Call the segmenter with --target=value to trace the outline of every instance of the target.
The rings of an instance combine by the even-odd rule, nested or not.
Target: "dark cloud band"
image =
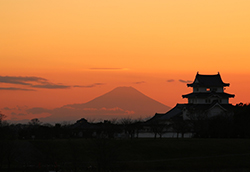
[[[134,84],[143,84],[147,82],[144,81],[139,81],[137,82],[132,83]]]
[[[37,90],[31,88],[46,89],[68,89],[73,87],[84,88],[92,88],[97,86],[104,85],[104,83],[96,83],[89,85],[73,85],[75,86],[69,85],[65,85],[60,83],[58,84],[50,82],[47,79],[39,77],[31,76],[32,77],[27,76],[23,77],[24,76],[0,76],[0,83],[8,84],[21,85],[22,85],[28,88],[10,87],[0,87],[0,90],[11,90],[30,91],[35,91]],[[121,69],[119,68],[92,68],[95,69]]]
[[[30,87],[38,88],[53,89],[66,89],[71,87],[72,86],[65,85],[51,84],[46,84],[42,85],[33,85]]]
[[[75,85],[72,87],[83,88],[91,88],[102,85],[105,85],[105,83],[93,83],[95,84],[87,85]]]
[[[187,80],[178,79],[180,80],[178,81],[184,83],[189,83],[193,81]]]
[[[17,76],[0,76],[0,82],[3,83],[15,84],[22,85],[32,85],[32,84],[28,82],[39,82],[39,83],[43,82],[47,82],[47,79],[39,77],[35,77],[33,76],[29,77],[25,76],[27,77]]]
[[[176,80],[172,79],[168,79],[170,80],[167,80],[167,82],[174,82]]]
[[[17,87],[0,87],[0,90],[6,90],[19,91],[17,90],[22,91],[37,91],[33,89],[16,88]]]

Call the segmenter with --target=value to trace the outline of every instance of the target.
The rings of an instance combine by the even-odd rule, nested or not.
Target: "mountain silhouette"
[[[57,120],[65,121],[69,121],[78,120],[82,118],[102,119],[123,118],[129,117],[134,118],[142,118],[149,117],[153,116],[156,112],[166,112],[171,108],[145,95],[132,87],[117,87],[109,92],[98,97],[86,103],[76,104],[69,104],[62,107],[51,110],[45,110],[52,115],[42,120],[49,121],[59,121]]]

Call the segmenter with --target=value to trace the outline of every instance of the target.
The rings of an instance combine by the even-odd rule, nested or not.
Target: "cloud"
[[[27,114],[22,113],[18,113],[18,114],[14,112],[12,112],[11,115],[14,116],[25,116]]]
[[[16,110],[20,111],[25,110],[29,107],[27,106],[17,106],[13,108],[6,107],[2,108],[2,110],[11,111],[11,110],[15,110],[16,112]]]
[[[50,82],[46,79],[41,77],[29,76],[24,76],[26,77],[20,76],[0,76],[0,83],[12,84],[23,85],[29,87],[37,88],[52,89],[66,89],[72,87],[68,85],[58,84],[52,83]],[[31,91],[36,91],[33,89],[24,88],[8,87],[1,87],[0,90],[14,90]]]
[[[5,108],[1,108],[4,110],[12,110],[8,107],[3,107]]]
[[[53,89],[66,89],[72,87],[68,85],[55,84],[51,83],[47,83],[45,84],[37,85],[33,85],[30,87],[38,88]]]
[[[24,116],[27,115],[23,113],[19,113],[18,116]]]
[[[184,83],[189,83],[193,81],[187,80],[178,79],[180,80],[178,81]]]
[[[50,113],[53,111],[51,110],[39,107],[34,107],[36,108],[27,109],[26,112],[28,113],[35,114]]]
[[[167,82],[174,82],[176,80],[172,79],[168,79],[170,80],[167,80]]]
[[[20,88],[14,87],[0,87],[0,90],[6,90],[19,91],[17,90],[22,91],[37,91],[33,89],[30,89]]]
[[[47,79],[39,77],[35,77],[33,76],[29,77],[25,76],[27,77],[17,76],[0,76],[0,82],[3,83],[15,84],[22,85],[32,85],[32,84],[28,82],[39,82],[39,83],[43,82],[47,82]]]
[[[77,108],[65,106],[63,107],[52,109],[47,109],[39,107],[33,108],[26,110],[27,113],[30,114],[36,115],[45,113],[49,113],[51,115],[40,120],[47,122],[57,122],[61,120],[62,121],[77,120],[82,117],[86,117],[84,118],[91,117],[101,116],[104,117],[119,116],[123,117],[129,115],[135,114],[136,113],[132,110],[126,110],[118,107],[108,108],[104,107],[100,108],[89,108],[85,107],[81,108]]]
[[[144,81],[139,81],[137,82],[133,82],[133,84],[143,84],[147,82]]]
[[[12,84],[23,85],[21,86],[25,88],[6,86],[8,87],[0,87],[0,92],[1,90],[20,91],[37,91],[38,88],[39,89],[68,89],[73,87],[84,88],[92,88],[98,86],[105,85],[105,83],[95,83],[88,85],[65,85],[65,84],[49,82],[49,80],[41,77],[29,76],[0,76],[0,83],[8,84]],[[112,69],[122,69],[120,68],[92,68],[93,70],[98,69],[107,69],[105,70]],[[37,88],[37,89],[33,89],[33,88]]]
[[[15,116],[17,114],[15,112],[11,112],[11,115]]]
[[[75,85],[72,87],[85,88],[91,88],[102,85],[105,85],[105,83],[93,83],[95,84],[87,85]]]
[[[84,88],[90,88],[102,85],[104,85],[104,83],[96,83],[89,85],[67,85],[59,83],[53,83],[48,81],[50,80],[41,77],[29,76],[0,76],[0,83],[9,84],[13,84],[22,85],[23,88],[7,86],[8,87],[0,87],[0,90],[9,90],[16,91],[14,90],[27,91],[36,91],[36,89],[32,89],[32,88],[43,89],[68,89],[73,87]],[[94,69],[121,69],[119,68],[91,68]]]

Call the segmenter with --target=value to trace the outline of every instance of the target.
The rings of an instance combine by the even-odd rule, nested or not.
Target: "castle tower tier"
[[[224,93],[225,87],[229,87],[230,83],[225,83],[223,82],[219,73],[215,75],[201,75],[197,72],[195,79],[192,84],[187,84],[188,87],[192,87],[193,88],[193,92],[189,94],[183,95],[181,96],[184,98],[188,98],[188,104],[211,104],[212,102],[216,102],[216,101],[221,104],[229,104],[229,98],[232,98],[236,95],[232,94]]]

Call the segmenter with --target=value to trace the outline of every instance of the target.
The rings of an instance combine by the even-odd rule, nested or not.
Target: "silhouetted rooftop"
[[[148,123],[149,123],[160,120],[160,121],[163,120],[163,121],[165,120],[169,120],[171,118],[175,116],[177,116],[182,114],[182,110],[185,106],[185,104],[177,104],[176,106],[167,112],[165,113],[156,113],[152,118],[145,122]]]
[[[223,82],[219,73],[215,75],[200,75],[198,72],[196,76],[196,77],[193,83],[189,84],[186,85],[189,87],[201,86],[206,87],[222,87],[231,85],[229,83],[225,83]]]
[[[167,121],[174,118],[174,117],[178,117],[182,115],[183,113],[184,108],[188,110],[192,110],[194,112],[200,112],[200,111],[204,112],[208,110],[214,106],[219,106],[227,111],[232,111],[234,108],[235,107],[231,104],[223,104],[217,103],[219,102],[215,100],[210,104],[178,104],[173,108],[169,111],[164,114],[162,114],[156,113],[154,117],[147,121],[147,123],[149,123],[153,121]]]
[[[226,110],[228,111],[232,111],[234,107],[232,104],[221,104],[217,102],[219,101],[214,100],[216,101],[214,101],[210,104],[187,104],[186,103],[185,108],[189,110],[191,109],[195,111],[201,111],[205,112],[205,111],[210,109],[211,108],[216,105],[220,106]]]
[[[177,104],[176,106],[169,111],[168,112],[167,111],[165,115],[161,117],[161,120],[168,120],[173,117],[178,116],[182,114],[182,110],[185,106],[185,104]]]
[[[161,118],[161,117],[165,115],[164,113],[155,113],[155,115],[151,118],[149,120],[145,121],[145,124],[149,124],[156,121]]]
[[[218,96],[222,98],[231,98],[232,96],[232,99],[235,95],[234,94],[230,94],[222,92],[223,93],[209,92],[206,92],[202,93],[192,93],[184,95],[181,96],[184,98],[206,98],[214,96]]]

